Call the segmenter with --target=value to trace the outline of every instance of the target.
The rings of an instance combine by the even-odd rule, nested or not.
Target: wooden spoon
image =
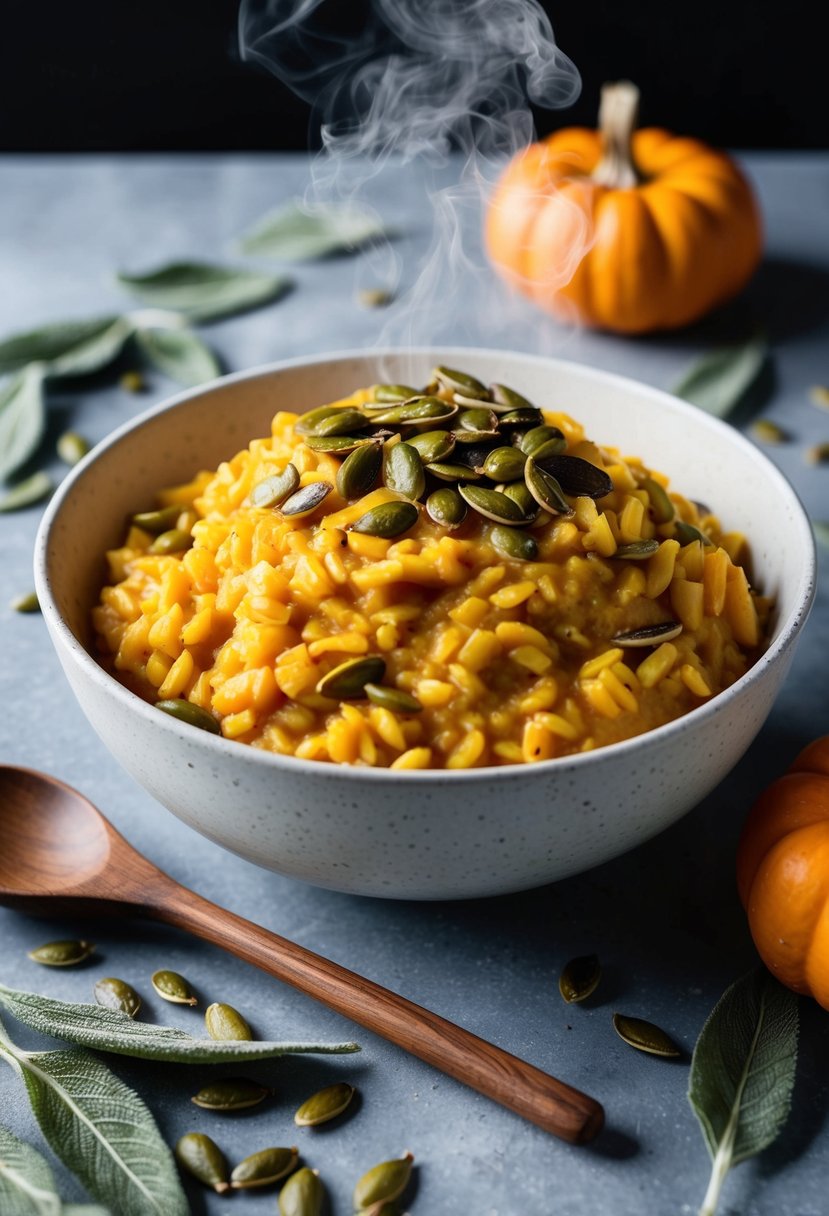
[[[216,905],[180,885],[136,851],[82,794],[51,776],[23,768],[0,765],[0,903],[39,913],[121,914],[148,917],[188,931],[232,953],[303,992],[566,1141],[577,1144],[591,1140],[603,1126],[604,1110],[594,1099],[393,992]]]

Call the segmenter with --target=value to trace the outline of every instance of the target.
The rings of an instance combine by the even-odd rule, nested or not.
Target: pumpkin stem
[[[629,189],[639,184],[642,179],[633,162],[631,143],[638,116],[638,109],[640,93],[637,87],[629,81],[623,81],[604,85],[601,91],[598,126],[602,144],[602,155],[592,175],[596,182],[611,189]]]

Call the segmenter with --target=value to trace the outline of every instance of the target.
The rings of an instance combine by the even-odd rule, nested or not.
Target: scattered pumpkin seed
[[[132,523],[143,530],[155,535],[163,533],[173,528],[179,516],[186,508],[179,503],[156,510],[134,514],[131,518]]]
[[[232,1189],[251,1189],[270,1185],[289,1174],[296,1166],[299,1155],[297,1146],[289,1147],[273,1147],[262,1149],[244,1158],[233,1170],[230,1176],[230,1181]]]
[[[385,459],[383,477],[385,485],[394,492],[402,494],[406,498],[414,501],[420,498],[425,489],[426,480],[423,465],[417,451],[405,442],[395,444],[387,449]]]
[[[461,480],[478,480],[482,474],[477,472],[467,465],[442,462],[433,462],[426,465],[426,471],[432,474],[440,480],[455,483]]]
[[[566,454],[557,454],[544,457],[542,468],[554,477],[565,493],[574,496],[583,496],[599,499],[612,492],[614,488],[612,480],[606,471],[582,458]]]
[[[272,1090],[255,1081],[244,1078],[223,1078],[204,1087],[190,1100],[201,1108],[214,1111],[229,1112],[249,1108],[259,1104],[272,1093]]]
[[[151,554],[171,554],[186,551],[193,545],[193,539],[191,533],[183,529],[173,528],[158,534],[148,548]]]
[[[400,536],[414,526],[419,518],[419,509],[413,502],[395,501],[380,504],[372,508],[348,527],[352,531],[389,539]]]
[[[288,463],[281,472],[270,476],[258,482],[253,488],[250,494],[250,502],[254,507],[263,508],[272,508],[277,506],[281,503],[300,486],[300,475],[293,463]]]
[[[613,1014],[612,1022],[617,1033],[628,1045],[645,1052],[667,1058],[676,1058],[682,1055],[681,1050],[662,1028],[644,1020],[623,1015],[617,1012]]]
[[[202,1133],[190,1132],[180,1138],[175,1147],[175,1155],[180,1165],[199,1181],[221,1195],[230,1191],[228,1165],[223,1153],[210,1137]]]
[[[566,438],[559,428],[547,424],[543,424],[520,433],[518,446],[525,455],[535,455],[538,450],[550,444],[554,445],[546,454],[550,455],[561,452],[566,448]]]
[[[340,408],[333,414],[318,422],[314,430],[314,436],[340,436],[347,435],[365,428],[369,420],[366,415],[354,408]]]
[[[519,528],[505,527],[499,525],[491,529],[490,538],[492,545],[501,556],[512,560],[533,561],[538,557],[538,546],[535,539]]]
[[[157,701],[154,707],[181,721],[214,734],[221,734],[221,729],[219,723],[210,712],[183,698],[173,698]]]
[[[279,1196],[279,1208],[280,1216],[317,1216],[321,1213],[324,1195],[324,1189],[318,1175],[318,1171],[303,1167],[291,1175],[283,1186]]]
[[[489,394],[488,389],[478,380],[469,374],[443,366],[433,368],[432,375],[443,387],[451,391],[457,391],[470,398],[484,400],[488,398]]]
[[[348,500],[362,497],[374,487],[382,464],[383,454],[381,444],[372,444],[357,448],[347,456],[337,471],[336,480],[336,487],[341,496]]]
[[[228,1004],[220,1003],[213,1003],[205,1010],[205,1023],[209,1035],[213,1040],[232,1041],[253,1040],[253,1035],[251,1029],[246,1020],[237,1010]]]
[[[314,1126],[327,1122],[341,1114],[349,1105],[356,1091],[354,1086],[344,1082],[338,1082],[322,1089],[303,1102],[294,1115],[294,1121],[297,1126]]]
[[[122,374],[119,380],[119,386],[125,391],[133,393],[139,393],[144,391],[147,387],[147,383],[142,373],[136,370],[128,370]]]
[[[510,482],[523,477],[526,456],[519,448],[510,446],[495,447],[488,453],[483,464],[483,473],[489,479],[498,482]]]
[[[317,425],[325,419],[342,412],[342,408],[334,405],[327,405],[307,412],[300,416],[294,426],[295,432],[302,435],[310,435],[315,434]]]
[[[460,412],[455,422],[456,428],[479,433],[496,434],[498,426],[498,418],[496,413],[484,407],[473,407]]]
[[[333,488],[330,483],[323,481],[316,481],[303,486],[282,503],[280,510],[282,515],[292,518],[301,518],[310,514],[317,509]]]
[[[378,288],[364,289],[358,292],[357,297],[358,303],[365,308],[381,308],[386,307],[394,301],[395,297],[394,293],[388,289]]]
[[[31,591],[13,598],[9,603],[9,607],[14,611],[25,614],[31,614],[40,612],[40,606],[36,591]]]
[[[654,521],[659,524],[670,522],[675,516],[675,508],[665,488],[653,478],[647,477],[642,484],[649,497]]]
[[[400,1210],[398,1206],[393,1202],[381,1202],[373,1204],[368,1208],[362,1209],[358,1216],[399,1216]]]
[[[181,975],[171,970],[163,969],[155,972],[150,979],[156,993],[163,999],[171,1003],[195,1006],[198,1002],[190,983]]]
[[[347,660],[331,670],[319,680],[316,686],[316,693],[337,700],[359,699],[363,697],[366,684],[375,684],[380,682],[385,674],[386,662],[381,656],[367,655]]]
[[[124,1013],[133,1018],[137,1016],[142,1004],[140,996],[131,985],[116,977],[105,977],[96,982],[93,989],[96,1002],[103,1007]]]
[[[629,560],[646,560],[658,551],[660,546],[659,542],[655,537],[636,541],[618,546],[612,557]]]
[[[514,390],[502,384],[494,383],[489,386],[490,396],[495,407],[508,412],[522,409],[531,410],[537,409],[530,401]]]
[[[556,478],[536,464],[532,456],[527,458],[524,470],[525,483],[530,493],[541,508],[552,513],[568,517],[574,515],[574,510],[567,501],[560,485]]]
[[[513,500],[502,493],[473,485],[459,484],[458,491],[468,505],[481,515],[499,524],[511,525],[524,523],[525,519],[519,507]]]
[[[576,957],[569,961],[562,970],[558,981],[560,994],[566,1003],[578,1003],[589,997],[595,990],[601,978],[601,968],[597,954]]]
[[[84,940],[60,940],[47,943],[28,952],[28,957],[41,965],[59,967],[76,965],[83,962],[90,957],[95,948],[94,944]]]
[[[784,443],[788,441],[789,437],[788,433],[782,428],[772,421],[767,419],[758,419],[751,425],[751,430],[756,439],[762,442],[775,445]]]
[[[544,424],[543,412],[532,405],[509,410],[501,414],[499,421],[501,428],[534,428]]]
[[[377,439],[373,436],[335,435],[326,436],[322,435],[309,435],[304,438],[305,445],[316,453],[330,454],[344,456],[361,446],[376,443]]]
[[[682,631],[681,623],[673,621],[667,621],[616,634],[611,640],[614,645],[635,648],[640,647],[655,646],[679,636]]]
[[[379,1203],[385,1203],[396,1199],[403,1191],[410,1180],[414,1158],[410,1152],[406,1152],[401,1158],[383,1162],[373,1167],[364,1174],[356,1184],[353,1195],[354,1207],[360,1211]]]
[[[705,546],[712,546],[713,542],[696,526],[680,520],[675,523],[676,538],[683,546],[690,543],[695,540],[699,541]]]
[[[451,432],[443,430],[433,430],[414,435],[405,441],[416,450],[424,464],[442,461],[453,452],[456,441],[455,436]]]
[[[66,431],[57,439],[56,450],[59,458],[69,466],[74,466],[89,452],[91,444],[82,436],[74,431]]]
[[[374,386],[373,395],[375,403],[391,403],[404,401],[417,396],[418,390],[410,386],[397,384],[382,384]]]
[[[467,515],[468,509],[466,504],[458,492],[452,488],[447,487],[434,490],[426,500],[426,511],[432,521],[450,530],[459,527],[464,521]]]
[[[372,703],[394,712],[408,714],[421,712],[423,708],[422,704],[412,695],[399,689],[372,683],[367,683],[363,690],[366,696]]]
[[[28,477],[16,483],[0,500],[0,512],[4,513],[19,510],[38,503],[53,492],[55,485],[51,477],[43,471],[39,470]]]
[[[805,458],[808,463],[815,464],[821,464],[829,462],[829,442],[822,442],[808,448],[805,453]]]

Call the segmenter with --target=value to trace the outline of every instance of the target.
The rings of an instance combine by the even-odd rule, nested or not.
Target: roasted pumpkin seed
[[[476,471],[467,465],[443,462],[433,462],[426,465],[426,470],[440,480],[455,483],[461,480],[475,480],[481,477],[482,473]]]
[[[279,1196],[279,1208],[280,1216],[317,1216],[321,1213],[324,1195],[324,1189],[318,1175],[318,1171],[303,1167],[291,1175],[283,1186]]]
[[[663,524],[669,522],[674,518],[675,508],[664,487],[653,478],[647,477],[642,481],[642,487],[648,493],[653,520],[658,524]]]
[[[13,611],[24,614],[33,614],[41,611],[39,600],[35,591],[29,592],[16,596],[9,602],[9,606]]]
[[[502,384],[494,383],[489,386],[490,394],[494,407],[505,412],[522,409],[535,410],[536,408],[529,400],[514,390]]]
[[[348,500],[362,497],[371,491],[375,484],[381,468],[383,456],[382,448],[378,443],[359,447],[348,455],[338,469],[336,477],[336,487],[341,496]]]
[[[243,1159],[233,1170],[230,1176],[231,1188],[236,1189],[252,1189],[270,1185],[289,1174],[296,1166],[299,1155],[298,1148],[294,1146],[289,1148],[281,1147],[273,1147],[260,1150]]]
[[[47,943],[28,952],[28,957],[41,965],[57,967],[72,966],[83,962],[88,959],[95,949],[94,944],[84,940],[60,940]]]
[[[93,990],[96,1002],[106,1008],[124,1013],[133,1018],[137,1016],[142,1004],[140,996],[131,985],[116,977],[105,977],[96,982]]]
[[[362,1176],[355,1187],[353,1196],[354,1206],[358,1211],[363,1211],[373,1205],[394,1200],[403,1192],[411,1177],[414,1156],[407,1151],[401,1158],[383,1162],[373,1167]]]
[[[375,423],[401,426],[409,424],[447,420],[453,417],[459,411],[457,406],[432,396],[426,396],[399,404],[384,411],[373,414],[372,419]]]
[[[265,508],[271,508],[277,506],[296,490],[300,483],[300,476],[298,471],[292,463],[288,463],[281,472],[265,478],[254,486],[250,494],[250,502],[254,507]]]
[[[297,1126],[314,1126],[327,1122],[341,1114],[349,1105],[356,1091],[354,1086],[344,1082],[338,1082],[322,1089],[303,1102],[294,1115],[294,1121]]]
[[[503,486],[502,492],[518,505],[526,519],[534,518],[539,512],[538,504],[527,487],[525,481],[521,480]]]
[[[628,1045],[645,1052],[667,1058],[677,1058],[681,1056],[681,1050],[665,1031],[659,1027],[645,1020],[617,1013],[613,1014],[612,1022],[617,1033]]]
[[[525,518],[517,504],[505,495],[497,491],[461,483],[458,487],[458,491],[465,501],[479,514],[499,524],[512,525],[520,524],[525,522]]]
[[[751,428],[752,434],[760,441],[768,444],[777,445],[787,442],[789,438],[788,433],[782,428],[774,422],[768,419],[758,419],[752,423]]]
[[[636,541],[618,546],[612,557],[629,560],[646,560],[655,554],[660,548],[659,542],[655,537]]]
[[[495,448],[487,454],[482,467],[484,475],[491,480],[498,482],[510,482],[522,477],[526,458],[522,451],[515,447],[504,446]]]
[[[210,1137],[202,1133],[190,1132],[181,1137],[175,1147],[175,1156],[180,1165],[199,1181],[221,1195],[230,1190],[228,1165],[223,1153]]]
[[[367,683],[364,687],[364,692],[366,696],[372,703],[397,713],[409,714],[422,712],[423,705],[412,695],[399,689],[372,683]]]
[[[301,518],[310,514],[317,509],[333,488],[329,482],[323,481],[316,481],[303,486],[282,503],[280,510],[282,515],[292,518]]]
[[[364,435],[357,436],[351,435],[334,435],[330,436],[310,435],[305,437],[304,442],[306,446],[316,453],[331,454],[339,456],[344,456],[361,446],[377,442],[376,437]]]
[[[432,430],[413,435],[405,441],[416,450],[424,464],[442,461],[452,453],[456,442],[455,437],[451,432],[443,430]]]
[[[156,993],[163,999],[171,1003],[195,1006],[198,1002],[190,983],[181,975],[171,970],[163,969],[155,972],[150,979]]]
[[[347,660],[331,670],[318,681],[315,691],[320,695],[339,700],[362,699],[366,684],[375,684],[380,682],[385,674],[386,662],[381,656],[367,655]]]
[[[475,407],[461,411],[455,421],[455,427],[467,431],[489,434],[496,434],[498,427],[498,416],[492,411],[483,407]]]
[[[473,445],[478,448],[482,448],[485,453],[489,451],[498,438],[497,432],[465,430],[458,429],[453,432],[457,445],[462,445],[455,448],[455,455],[457,459],[468,460],[470,464],[478,464],[478,459],[470,460],[465,454]]]
[[[131,518],[131,522],[142,529],[155,535],[165,532],[173,527],[181,514],[186,508],[178,503],[167,507],[152,511],[136,513]]]
[[[365,428],[369,423],[368,417],[357,409],[351,408],[341,408],[331,415],[317,423],[314,430],[314,436],[321,437],[339,436],[348,435]]]
[[[524,469],[525,484],[538,505],[549,512],[567,517],[572,516],[575,512],[564,496],[562,489],[555,477],[536,464],[533,457],[528,457]]]
[[[74,431],[66,431],[58,438],[56,446],[57,453],[60,459],[69,466],[74,466],[90,451],[90,444],[84,437]]]
[[[352,531],[389,539],[400,536],[414,526],[419,518],[419,510],[413,502],[395,501],[380,504],[372,508],[348,527]]]
[[[558,982],[560,994],[566,1003],[578,1003],[589,997],[595,990],[601,978],[601,968],[597,954],[591,954],[574,958],[568,962],[562,970]]]
[[[244,1078],[223,1078],[205,1086],[190,1100],[201,1108],[214,1111],[229,1112],[249,1108],[259,1104],[272,1093],[272,1090],[255,1081]]]
[[[406,442],[399,442],[388,448],[386,452],[383,473],[383,479],[386,486],[393,491],[411,500],[418,500],[425,490],[426,480],[424,469],[418,452]]]
[[[361,1210],[358,1216],[400,1216],[400,1210],[398,1206],[393,1202],[381,1202],[374,1204],[367,1208]]]
[[[498,526],[492,528],[490,532],[490,539],[493,546],[500,556],[513,560],[530,561],[536,560],[539,552],[537,542],[530,535],[518,528]]]
[[[382,384],[380,385],[375,385],[373,392],[374,401],[378,403],[390,403],[408,400],[418,394],[418,390],[409,386],[396,384]]]
[[[155,708],[181,721],[214,734],[221,734],[221,729],[219,723],[210,712],[182,698],[161,699],[155,703]]]
[[[675,524],[675,532],[676,538],[683,546],[697,540],[701,542],[704,546],[712,546],[713,542],[700,529],[693,525],[684,521],[678,520]]]
[[[544,418],[541,410],[531,406],[508,410],[500,415],[499,425],[502,429],[513,428],[534,428],[544,424]]]
[[[613,483],[608,473],[582,458],[565,454],[546,455],[540,467],[555,478],[565,493],[574,496],[584,496],[596,499],[603,497],[613,491]]]
[[[119,386],[125,391],[132,393],[142,393],[147,387],[147,382],[142,373],[136,370],[127,370],[119,378]]]
[[[185,551],[192,546],[193,540],[190,532],[182,529],[174,528],[158,534],[149,547],[149,553],[163,555]]]
[[[461,392],[464,396],[475,399],[486,400],[489,395],[487,388],[476,378],[466,373],[443,366],[433,368],[432,375],[446,390]]]
[[[297,434],[306,435],[314,434],[316,426],[326,419],[342,411],[341,407],[329,405],[317,408],[301,415],[294,424],[294,429]]]
[[[538,450],[550,444],[554,444],[546,454],[552,454],[563,451],[566,446],[566,438],[559,428],[550,425],[544,424],[525,431],[520,434],[518,446],[525,455],[535,455]]]
[[[683,631],[681,623],[673,621],[666,621],[615,634],[611,640],[614,645],[624,647],[637,648],[657,645],[675,638]]]
[[[205,1023],[209,1035],[213,1040],[228,1041],[248,1041],[254,1038],[250,1027],[245,1018],[233,1007],[224,1003],[213,1003],[205,1010]]]
[[[484,463],[489,453],[496,447],[501,445],[497,438],[487,437],[482,442],[472,432],[468,432],[464,435],[466,441],[457,445],[453,454],[453,463],[462,465],[476,473],[478,477],[482,476]]]
[[[460,526],[464,521],[467,515],[468,509],[466,504],[458,492],[452,488],[446,487],[433,491],[426,500],[426,510],[431,520],[441,526],[451,530]]]

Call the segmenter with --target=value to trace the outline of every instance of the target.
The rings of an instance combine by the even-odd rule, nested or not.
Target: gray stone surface
[[[590,1148],[570,1148],[309,1000],[228,956],[166,929],[138,924],[43,922],[0,909],[0,979],[8,984],[83,1001],[103,973],[126,977],[147,996],[145,1016],[200,1031],[200,1016],[152,998],[148,975],[162,965],[190,975],[205,1001],[227,999],[246,1012],[260,1037],[357,1038],[365,1048],[359,1058],[293,1059],[254,1069],[278,1089],[274,1103],[247,1116],[211,1116],[188,1103],[207,1071],[115,1060],[116,1071],[145,1097],[170,1142],[187,1130],[210,1130],[232,1160],[269,1143],[296,1143],[330,1188],[332,1216],[350,1213],[350,1188],[367,1166],[411,1148],[418,1160],[417,1179],[407,1203],[413,1215],[540,1216],[630,1216],[696,1212],[709,1176],[707,1152],[686,1098],[689,1057],[672,1064],[632,1052],[614,1035],[609,1018],[615,1009],[656,1021],[690,1053],[703,1021],[722,991],[755,960],[733,883],[734,847],[742,818],[756,793],[813,737],[829,730],[829,584],[823,567],[818,600],[783,692],[755,746],[712,796],[671,830],[630,854],[580,877],[536,891],[487,901],[432,904],[371,901],[308,887],[258,869],[189,831],[124,775],[80,716],[39,619],[10,612],[7,600],[31,587],[30,558],[39,509],[2,517],[0,759],[50,771],[85,792],[132,842],[179,880],[220,903],[405,994],[600,1098],[607,1108],[607,1130]],[[429,308],[405,312],[406,300],[383,313],[356,304],[354,287],[372,282],[371,258],[340,259],[292,268],[296,289],[274,306],[203,329],[231,370],[289,356],[406,340],[484,344],[561,355],[669,388],[697,356],[752,316],[767,327],[773,343],[774,380],[762,412],[790,433],[791,442],[768,452],[795,484],[813,517],[829,520],[829,469],[806,465],[804,449],[829,437],[829,416],[809,402],[810,385],[829,382],[829,154],[766,154],[743,158],[761,198],[767,232],[766,260],[745,298],[724,314],[686,333],[634,340],[561,328],[520,305],[501,306],[505,293],[472,261],[452,266]],[[270,156],[5,158],[0,164],[0,333],[126,306],[111,277],[116,268],[142,269],[183,255],[229,259],[234,237],[268,208],[304,190],[306,158]],[[816,1216],[826,1211],[828,1014],[802,1001],[802,1036],[793,1114],[775,1147],[735,1170],[727,1183],[721,1212],[755,1216]],[[130,396],[106,374],[84,383],[63,383],[48,395],[52,437],[69,425],[95,440],[172,390],[156,375],[146,396]],[[425,193],[412,175],[400,172],[370,187],[377,208],[402,234],[394,247],[402,288],[412,287],[427,261],[431,226]],[[324,1131],[293,1130],[292,1111],[313,1089],[337,1077],[355,1081],[362,1097],[349,1119]],[[100,944],[93,965],[63,972],[38,969],[25,952],[42,941],[83,930]],[[567,958],[594,950],[604,960],[604,984],[585,1007],[566,1007],[557,994],[556,977]],[[0,1069],[1,1121],[34,1143],[39,1136],[15,1075]],[[273,1194],[225,1199],[191,1189],[194,1213],[273,1212]],[[82,1198],[75,1181],[58,1166],[66,1197]],[[472,233],[475,213],[464,205],[461,221]],[[35,1036],[15,1026],[22,1044],[35,1044]]]

